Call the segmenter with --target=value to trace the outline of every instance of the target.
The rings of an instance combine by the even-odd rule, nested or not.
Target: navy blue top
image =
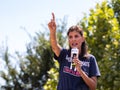
[[[71,68],[72,57],[71,59],[70,54],[70,50],[64,49],[63,48],[58,58],[55,54],[54,57],[57,61],[58,59],[59,65],[60,63],[59,76],[59,80],[57,88],[57,90],[89,90],[89,88],[84,81],[81,76],[79,72],[76,71],[74,67]],[[80,59],[82,63],[82,67],[81,67],[84,72],[90,77],[94,76],[98,76],[96,77],[100,76],[100,74],[98,66],[96,60],[94,56],[90,54],[89,57],[90,58],[81,58],[79,55],[79,61]]]

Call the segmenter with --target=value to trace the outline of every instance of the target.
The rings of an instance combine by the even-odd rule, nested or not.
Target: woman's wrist
[[[80,73],[81,77],[84,75],[84,71],[80,68],[78,72]]]

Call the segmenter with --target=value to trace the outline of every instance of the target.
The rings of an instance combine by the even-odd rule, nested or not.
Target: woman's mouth
[[[72,43],[72,47],[75,47],[79,44],[76,43]]]

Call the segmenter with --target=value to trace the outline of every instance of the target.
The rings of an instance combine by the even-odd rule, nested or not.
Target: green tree
[[[111,0],[110,7],[113,8],[115,17],[118,19],[119,24],[120,26],[120,0]]]
[[[14,55],[10,55],[8,52],[8,48],[5,49],[7,50],[3,50],[2,56],[1,58],[5,61],[7,69],[5,68],[6,69],[8,73],[6,73],[3,71],[0,72],[1,73],[1,77],[6,81],[6,85],[3,86],[1,86],[7,90],[23,90],[25,89],[30,90],[39,89],[37,90],[42,90],[44,85],[49,77],[50,77],[47,72],[48,71],[53,67],[55,68],[56,67],[55,63],[54,65],[53,54],[51,50],[49,39],[49,31],[46,27],[43,26],[46,32],[38,32],[35,37],[31,37],[32,36],[28,33],[29,37],[30,35],[31,41],[27,46],[26,45],[27,50],[25,54],[23,55],[22,53],[22,55],[18,52],[16,52],[16,58],[12,58],[10,57],[15,57]],[[66,41],[64,35],[61,38],[61,34],[65,34],[62,32],[66,29],[66,25],[67,25],[65,21],[66,21],[64,17],[64,20],[58,20],[58,33],[57,33],[60,38],[58,38],[58,40],[61,44]],[[16,60],[20,61],[17,63],[17,66],[19,66],[19,71],[12,65],[11,61],[12,59],[16,61]]]
[[[8,47],[3,48],[5,47],[3,47],[0,54],[1,54],[1,57],[0,58],[5,61],[5,65],[3,70],[1,71],[0,72],[1,77],[6,81],[6,84],[0,88],[0,89],[3,88],[6,90],[12,90],[13,86],[13,84],[15,88],[13,89],[21,90],[21,86],[19,82],[15,82],[19,80],[19,73],[17,68],[16,70],[16,66],[12,64],[11,60],[16,59],[16,58],[12,56],[9,52]]]
[[[98,90],[120,90],[120,85],[119,87],[120,79],[120,59],[119,61],[120,55],[120,30],[119,21],[115,14],[114,10],[111,6],[111,4],[106,1],[103,2],[99,4],[97,4],[95,9],[91,9],[88,18],[86,15],[83,19],[79,24],[80,25],[84,28],[86,37],[88,43],[89,49],[90,52],[96,56],[99,66],[101,72],[101,76],[98,80]],[[120,1],[118,0],[119,2],[120,4]],[[116,9],[117,11],[117,8]]]
[[[28,64],[24,63],[26,64],[21,63],[21,68],[22,66],[25,73],[27,81],[26,83],[28,84],[30,83],[32,87],[31,87],[32,89],[37,88],[41,87],[39,88],[42,89],[42,87],[47,79],[48,77],[47,72],[50,68],[54,66],[53,59],[52,61],[53,54],[51,54],[51,49],[50,45],[49,40],[46,39],[45,37],[46,37],[45,33],[43,33],[39,32],[41,33],[36,33],[37,37],[38,38],[34,38],[34,42],[30,43],[27,47],[27,54],[25,58],[27,63]],[[23,60],[22,62],[24,62]],[[27,68],[24,68],[25,67]]]
[[[38,32],[40,33],[36,33],[36,37],[33,38],[31,42],[27,45],[27,50],[25,55],[20,55],[20,53],[18,52],[16,52],[17,58],[12,58],[11,57],[11,56],[14,57],[14,54],[13,56],[8,53],[8,49],[4,50],[6,52],[2,54],[2,58],[5,62],[6,63],[5,70],[7,70],[8,73],[6,73],[3,71],[1,71],[1,75],[4,80],[6,81],[6,85],[4,86],[2,86],[8,90],[10,89],[10,88],[15,90],[19,90],[28,89],[32,90],[36,88],[40,89],[41,90],[48,77],[48,75],[47,70],[48,72],[51,67],[54,67],[53,56],[53,54],[52,54],[50,45],[49,40],[48,40],[45,38],[47,33]],[[17,64],[18,67],[19,65],[19,71],[11,64],[12,59],[16,61],[16,59],[20,60],[19,61]],[[8,87],[9,89],[7,89]]]

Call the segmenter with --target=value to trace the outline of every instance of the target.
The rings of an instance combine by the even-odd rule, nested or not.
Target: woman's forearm
[[[57,43],[57,39],[55,31],[54,33],[50,33],[50,43],[53,51],[58,57],[59,55],[61,50],[61,46]]]
[[[95,77],[91,77],[91,78],[87,76],[83,70],[79,70],[79,72],[81,76],[87,85],[89,86],[90,90],[95,90],[97,85],[97,79],[95,75]]]

